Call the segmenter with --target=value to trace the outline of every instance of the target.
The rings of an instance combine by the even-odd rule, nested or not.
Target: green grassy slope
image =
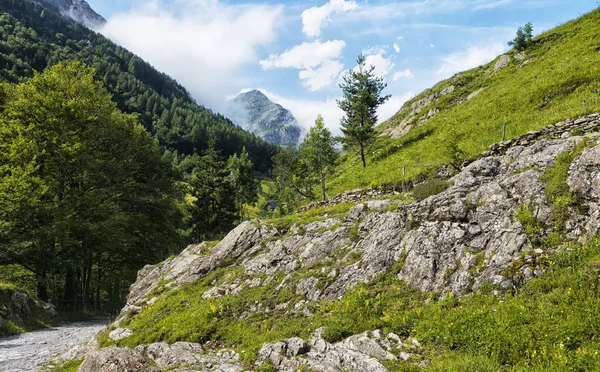
[[[404,179],[409,179],[449,162],[449,155],[445,147],[448,138],[458,138],[459,148],[471,157],[478,155],[492,144],[502,141],[503,124],[507,124],[507,139],[511,138],[556,122],[588,114],[600,110],[600,10],[595,10],[581,18],[562,25],[535,38],[532,46],[526,51],[524,59],[519,61],[513,57],[518,53],[513,50],[507,53],[511,58],[510,65],[494,73],[494,67],[499,58],[488,64],[459,74],[434,86],[407,102],[397,114],[379,126],[382,135],[369,155],[367,168],[363,169],[357,156],[349,155],[344,158],[337,175],[329,185],[332,193],[357,188],[399,183]],[[435,93],[440,98],[423,107],[408,123],[414,126],[406,135],[398,139],[393,139],[386,135],[405,119],[411,117],[412,104]],[[417,125],[419,121],[435,110],[440,111],[423,124]],[[483,88],[481,92],[471,100],[466,100],[469,95]],[[442,91],[451,86],[455,87],[451,93],[441,95]],[[401,174],[404,166],[407,175]]]
[[[600,346],[597,341],[600,336],[600,314],[597,310],[600,303],[598,288],[600,284],[600,239],[594,238],[585,246],[572,245],[556,255],[539,257],[539,265],[546,274],[532,280],[516,293],[497,297],[489,287],[464,298],[454,298],[451,294],[443,298],[436,294],[424,294],[410,288],[395,276],[402,263],[370,283],[356,287],[339,300],[312,304],[316,314],[308,317],[291,316],[283,311],[257,312],[244,319],[237,318],[255,302],[273,301],[277,303],[298,300],[291,290],[276,292],[277,280],[256,288],[244,288],[240,294],[205,301],[201,296],[212,284],[225,282],[229,275],[244,277],[242,270],[233,268],[216,270],[197,283],[182,286],[179,290],[162,293],[157,303],[147,308],[139,315],[125,321],[122,325],[134,331],[134,335],[117,343],[122,346],[133,347],[140,344],[162,341],[171,342],[182,341],[201,342],[207,349],[218,350],[223,347],[232,347],[242,354],[248,368],[252,366],[259,350],[264,342],[273,342],[296,336],[306,338],[318,327],[327,326],[325,337],[331,343],[360,332],[377,329],[398,334],[401,338],[416,337],[424,346],[420,356],[430,361],[429,367],[421,369],[412,364],[391,361],[387,367],[392,371],[538,371],[595,370],[600,364]],[[100,339],[103,346],[112,344],[107,337],[108,330]],[[294,281],[308,273],[294,273]]]

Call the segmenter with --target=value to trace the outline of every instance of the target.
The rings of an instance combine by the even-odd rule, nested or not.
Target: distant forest
[[[47,67],[62,61],[80,60],[95,69],[97,77],[113,96],[118,108],[125,113],[136,114],[139,120],[158,140],[167,158],[182,175],[189,174],[197,162],[188,157],[206,150],[210,136],[215,138],[215,146],[225,157],[242,152],[242,146],[246,148],[256,171],[266,173],[272,168],[272,155],[277,151],[276,147],[245,131],[223,116],[197,104],[186,89],[167,75],[158,71],[137,56],[112,42],[104,36],[62,16],[45,6],[26,0],[0,0],[0,81],[13,83],[22,82],[33,76],[35,71],[42,71]]]

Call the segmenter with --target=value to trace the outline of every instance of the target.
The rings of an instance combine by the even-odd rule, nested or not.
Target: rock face
[[[52,321],[58,314],[52,305],[40,301],[36,301],[30,298],[28,294],[17,289],[4,287],[0,286],[0,335],[5,334],[8,326],[8,322],[20,327],[25,327],[38,321],[42,321],[47,323]]]
[[[270,101],[264,94],[257,90],[255,90],[241,94],[229,102],[225,113],[234,123],[247,130],[259,136],[268,142],[278,145],[285,146],[297,146],[299,141],[302,130],[291,112],[281,106]]]
[[[38,0],[38,1],[52,6],[58,9],[60,13],[82,24],[91,28],[97,28],[105,24],[106,20],[100,15],[94,11],[86,1],[82,0]]]
[[[116,339],[129,333],[119,328],[123,320],[139,312],[156,301],[153,294],[162,289],[176,290],[179,285],[196,281],[215,268],[235,265],[242,275],[226,277],[205,291],[203,298],[243,295],[242,289],[269,284],[277,291],[292,290],[296,297],[285,303],[254,303],[238,318],[243,319],[256,312],[284,311],[291,316],[310,316],[315,306],[341,297],[357,284],[369,281],[394,267],[399,279],[420,290],[461,295],[478,290],[487,282],[498,291],[510,290],[541,274],[535,258],[547,253],[537,247],[517,216],[525,206],[543,225],[540,235],[553,233],[552,210],[545,197],[546,185],[539,178],[555,161],[558,155],[572,150],[585,139],[580,136],[559,139],[543,139],[525,146],[516,144],[495,156],[484,156],[473,162],[451,179],[449,188],[420,202],[396,205],[389,201],[374,201],[356,205],[343,215],[279,230],[265,222],[244,222],[213,248],[203,244],[189,247],[179,256],[156,266],[148,266],[141,270],[128,298],[127,305],[111,328]],[[322,371],[384,371],[386,361],[415,363],[424,362],[418,354],[418,340],[402,340],[394,334],[383,336],[379,330],[351,336],[335,344],[329,343],[321,337],[322,330],[317,330],[309,340],[294,338],[263,345],[256,365],[272,364],[279,371],[311,370]],[[195,365],[207,370],[205,359],[219,370],[241,370],[235,352],[202,352],[200,345],[185,345],[186,350],[197,350],[192,361],[187,351],[172,352],[173,345],[140,345],[133,350],[112,348],[95,351],[85,358],[82,371],[111,371],[129,361],[143,370],[152,370],[164,360],[177,360],[164,365]],[[586,146],[570,165],[567,183],[581,205],[578,211],[568,207],[565,235],[570,239],[583,241],[598,231],[600,207],[600,136],[595,133],[585,142]],[[166,355],[148,352],[157,349]]]

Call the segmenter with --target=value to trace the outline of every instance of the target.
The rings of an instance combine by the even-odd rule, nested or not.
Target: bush
[[[426,181],[415,186],[413,190],[413,198],[418,201],[421,201],[431,196],[436,195],[446,190],[450,186],[448,181],[436,178],[426,180]]]
[[[524,26],[518,28],[515,39],[507,43],[509,46],[513,46],[516,50],[522,51],[528,48],[531,43],[533,36],[533,28],[531,24],[532,23],[528,23]]]

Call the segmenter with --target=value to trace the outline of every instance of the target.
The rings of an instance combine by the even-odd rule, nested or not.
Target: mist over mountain
[[[106,20],[92,9],[90,5],[84,0],[38,0],[42,3],[50,5],[57,8],[60,12],[62,14],[82,24],[91,28],[96,28],[105,24]]]
[[[261,92],[257,90],[253,90],[248,92],[240,94],[236,97],[228,102],[224,114],[228,117],[236,124],[270,143],[282,146],[297,146],[302,132],[302,130],[297,121],[290,111],[278,104],[271,101]]]

